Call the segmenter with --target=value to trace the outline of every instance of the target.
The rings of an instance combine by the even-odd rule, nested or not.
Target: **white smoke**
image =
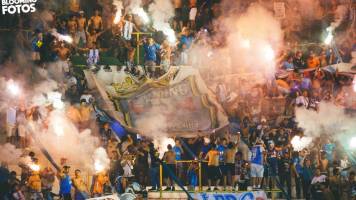
[[[170,43],[174,43],[176,40],[175,34],[174,30],[170,27],[169,21],[174,15],[174,9],[171,1],[163,0],[155,0],[149,7],[149,11],[151,15],[153,23],[153,28],[159,31],[161,31],[166,35],[168,40]]]
[[[348,148],[350,137],[354,136],[354,130],[356,130],[356,118],[349,115],[345,114],[344,108],[335,105],[331,103],[327,103],[321,102],[319,108],[317,112],[311,110],[307,110],[303,108],[296,108],[296,121],[298,122],[298,126],[304,129],[304,134],[309,141],[309,137],[313,139],[326,135],[333,139],[341,142],[341,144],[347,144],[343,146]],[[298,147],[305,146],[310,141],[302,142],[296,138],[296,142]]]
[[[9,165],[17,164],[21,157],[22,153],[21,149],[18,149],[13,145],[9,143],[7,143],[3,145],[0,145],[0,161],[1,163],[5,163]]]
[[[73,43],[73,38],[69,35],[65,35],[58,33],[56,29],[52,29],[51,34],[55,37],[60,41],[64,41],[70,44]]]
[[[138,15],[145,24],[149,23],[150,20],[148,15],[141,6],[142,4],[142,0],[131,0],[129,5],[128,8],[133,14]]]
[[[91,155],[94,155],[95,150],[99,143],[98,139],[92,135],[90,129],[85,129],[84,131],[80,132],[72,121],[68,118],[63,110],[54,110],[48,114],[47,122],[49,127],[47,129],[40,125],[36,124],[36,122],[30,122],[30,126],[29,129],[30,133],[35,135],[48,151],[57,163],[61,158],[66,158],[70,164],[81,166],[86,169],[93,169],[91,163]],[[34,145],[36,146],[36,142]]]
[[[252,5],[246,12],[239,15],[234,14],[231,16],[222,16],[215,21],[216,26],[214,32],[214,36],[209,36],[203,32],[200,37],[202,38],[197,44],[193,45],[189,53],[190,57],[190,62],[192,66],[197,67],[203,70],[207,70],[211,76],[221,76],[225,74],[240,73],[255,73],[260,75],[272,77],[275,71],[275,57],[283,43],[283,33],[279,21],[274,18],[272,13],[258,5]]]
[[[308,147],[311,143],[312,142],[312,138],[310,137],[306,137],[294,136],[292,140],[291,139],[291,143],[293,147],[293,148],[295,151],[299,151],[303,150],[303,149]]]
[[[331,26],[333,30],[338,27],[339,27],[342,22],[346,19],[347,15],[348,9],[346,5],[339,5],[336,10],[335,12],[336,14],[332,23],[331,22]]]
[[[114,7],[115,5],[116,11],[116,12],[114,20],[114,24],[120,23],[119,22],[122,16],[123,4],[121,0],[114,0],[113,3]]]
[[[304,129],[305,135],[313,137],[317,137],[323,134],[339,134],[346,133],[355,129],[356,127],[355,118],[349,116],[345,114],[343,107],[336,106],[332,103],[328,103],[322,102],[319,106],[318,112],[311,110],[307,110],[303,108],[296,108],[296,120],[298,123],[298,125]]]

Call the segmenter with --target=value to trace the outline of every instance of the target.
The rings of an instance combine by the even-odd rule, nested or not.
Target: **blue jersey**
[[[324,150],[326,153],[327,159],[330,161],[332,161],[333,155],[333,151],[335,147],[335,144],[327,143],[329,144],[325,144],[323,150],[324,148]]]
[[[222,145],[219,145],[217,148],[218,153],[219,151],[219,161],[222,162],[224,161],[224,152],[226,149],[226,147]]]
[[[253,146],[251,150],[252,155],[251,156],[251,163],[261,165],[263,165],[263,152],[264,150],[262,146],[256,145],[258,146]]]
[[[145,57],[145,61],[152,61],[156,62],[157,60],[157,52],[160,48],[161,47],[157,44],[150,45],[146,44],[144,45]]]
[[[65,175],[65,177],[60,180],[60,189],[59,193],[62,194],[70,194],[71,190],[71,183],[72,185],[71,179],[69,175]]]
[[[175,146],[173,147],[173,151],[174,151],[176,156],[176,160],[182,160],[182,151],[180,147]]]
[[[293,159],[293,163],[298,174],[302,174],[303,172],[303,167],[301,163],[301,159],[300,157],[296,157]]]

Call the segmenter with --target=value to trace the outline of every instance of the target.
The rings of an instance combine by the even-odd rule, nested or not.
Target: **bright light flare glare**
[[[9,80],[7,84],[7,89],[12,95],[16,96],[20,94],[21,92],[21,90],[18,84],[12,80]]]
[[[273,61],[275,57],[275,53],[271,46],[269,46],[269,45],[265,47],[264,50],[264,55],[266,60],[269,61]]]
[[[119,10],[120,11],[117,11],[113,22],[115,23],[113,24],[118,24],[120,22],[121,16],[121,10]]]
[[[326,30],[328,34],[325,39],[324,42],[326,45],[330,45],[333,39],[332,28],[330,27],[329,26]]]
[[[349,146],[351,149],[356,149],[356,137],[353,137],[350,139]]]
[[[94,168],[96,172],[96,173],[100,173],[100,172],[104,171],[105,167],[104,166],[100,161],[96,160],[95,160],[94,164]]]
[[[40,166],[36,164],[29,164],[29,168],[33,171],[39,172],[38,171],[40,170]]]

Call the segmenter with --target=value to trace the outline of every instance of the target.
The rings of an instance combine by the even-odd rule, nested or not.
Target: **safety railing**
[[[188,189],[189,194],[190,193],[201,193],[205,191],[203,189],[206,185],[206,180],[208,180],[203,177],[208,174],[206,173],[208,172],[203,172],[203,165],[207,165],[207,161],[189,160],[179,160],[181,161],[176,161],[175,174],[184,186],[189,188],[189,181],[187,175],[187,173],[189,167],[192,163],[193,162],[197,162],[198,164],[198,175],[197,173],[198,179],[198,183],[197,190],[195,189]],[[159,181],[160,186],[159,188],[160,198],[163,198],[163,192],[164,192],[163,188],[165,184],[164,183],[164,169],[163,164],[165,164],[166,163],[162,163],[161,165],[160,163],[159,174]],[[271,199],[276,199],[282,191],[278,189],[270,189],[266,190],[263,190],[266,194],[270,194]],[[239,190],[221,190],[218,192],[225,193],[240,193],[249,192],[246,187],[240,187],[239,186]],[[175,192],[183,192],[185,191],[179,190]],[[181,171],[186,174],[181,174],[180,170]],[[219,182],[223,184],[223,181]],[[229,182],[228,179],[227,182]]]
[[[136,50],[136,55],[135,53],[136,60],[136,64],[141,65],[139,64],[143,64],[143,49],[139,47],[141,47],[142,46],[139,41],[140,41],[143,39],[140,37],[145,36],[152,36],[153,34],[154,33],[142,32],[133,32],[132,35],[134,35],[136,38],[137,43]]]

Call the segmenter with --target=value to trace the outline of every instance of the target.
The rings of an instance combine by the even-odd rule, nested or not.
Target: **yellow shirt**
[[[32,190],[39,192],[41,192],[41,180],[39,175],[38,174],[35,174],[31,175],[28,179],[28,187]]]
[[[104,190],[104,186],[109,180],[107,176],[102,174],[99,174],[96,179],[94,184],[93,191],[94,194],[103,194]]]
[[[219,166],[219,152],[216,150],[210,150],[207,155],[208,159],[208,166]]]
[[[308,68],[315,68],[319,66],[320,66],[320,62],[318,58],[316,57],[312,58],[309,58],[307,61]]]

